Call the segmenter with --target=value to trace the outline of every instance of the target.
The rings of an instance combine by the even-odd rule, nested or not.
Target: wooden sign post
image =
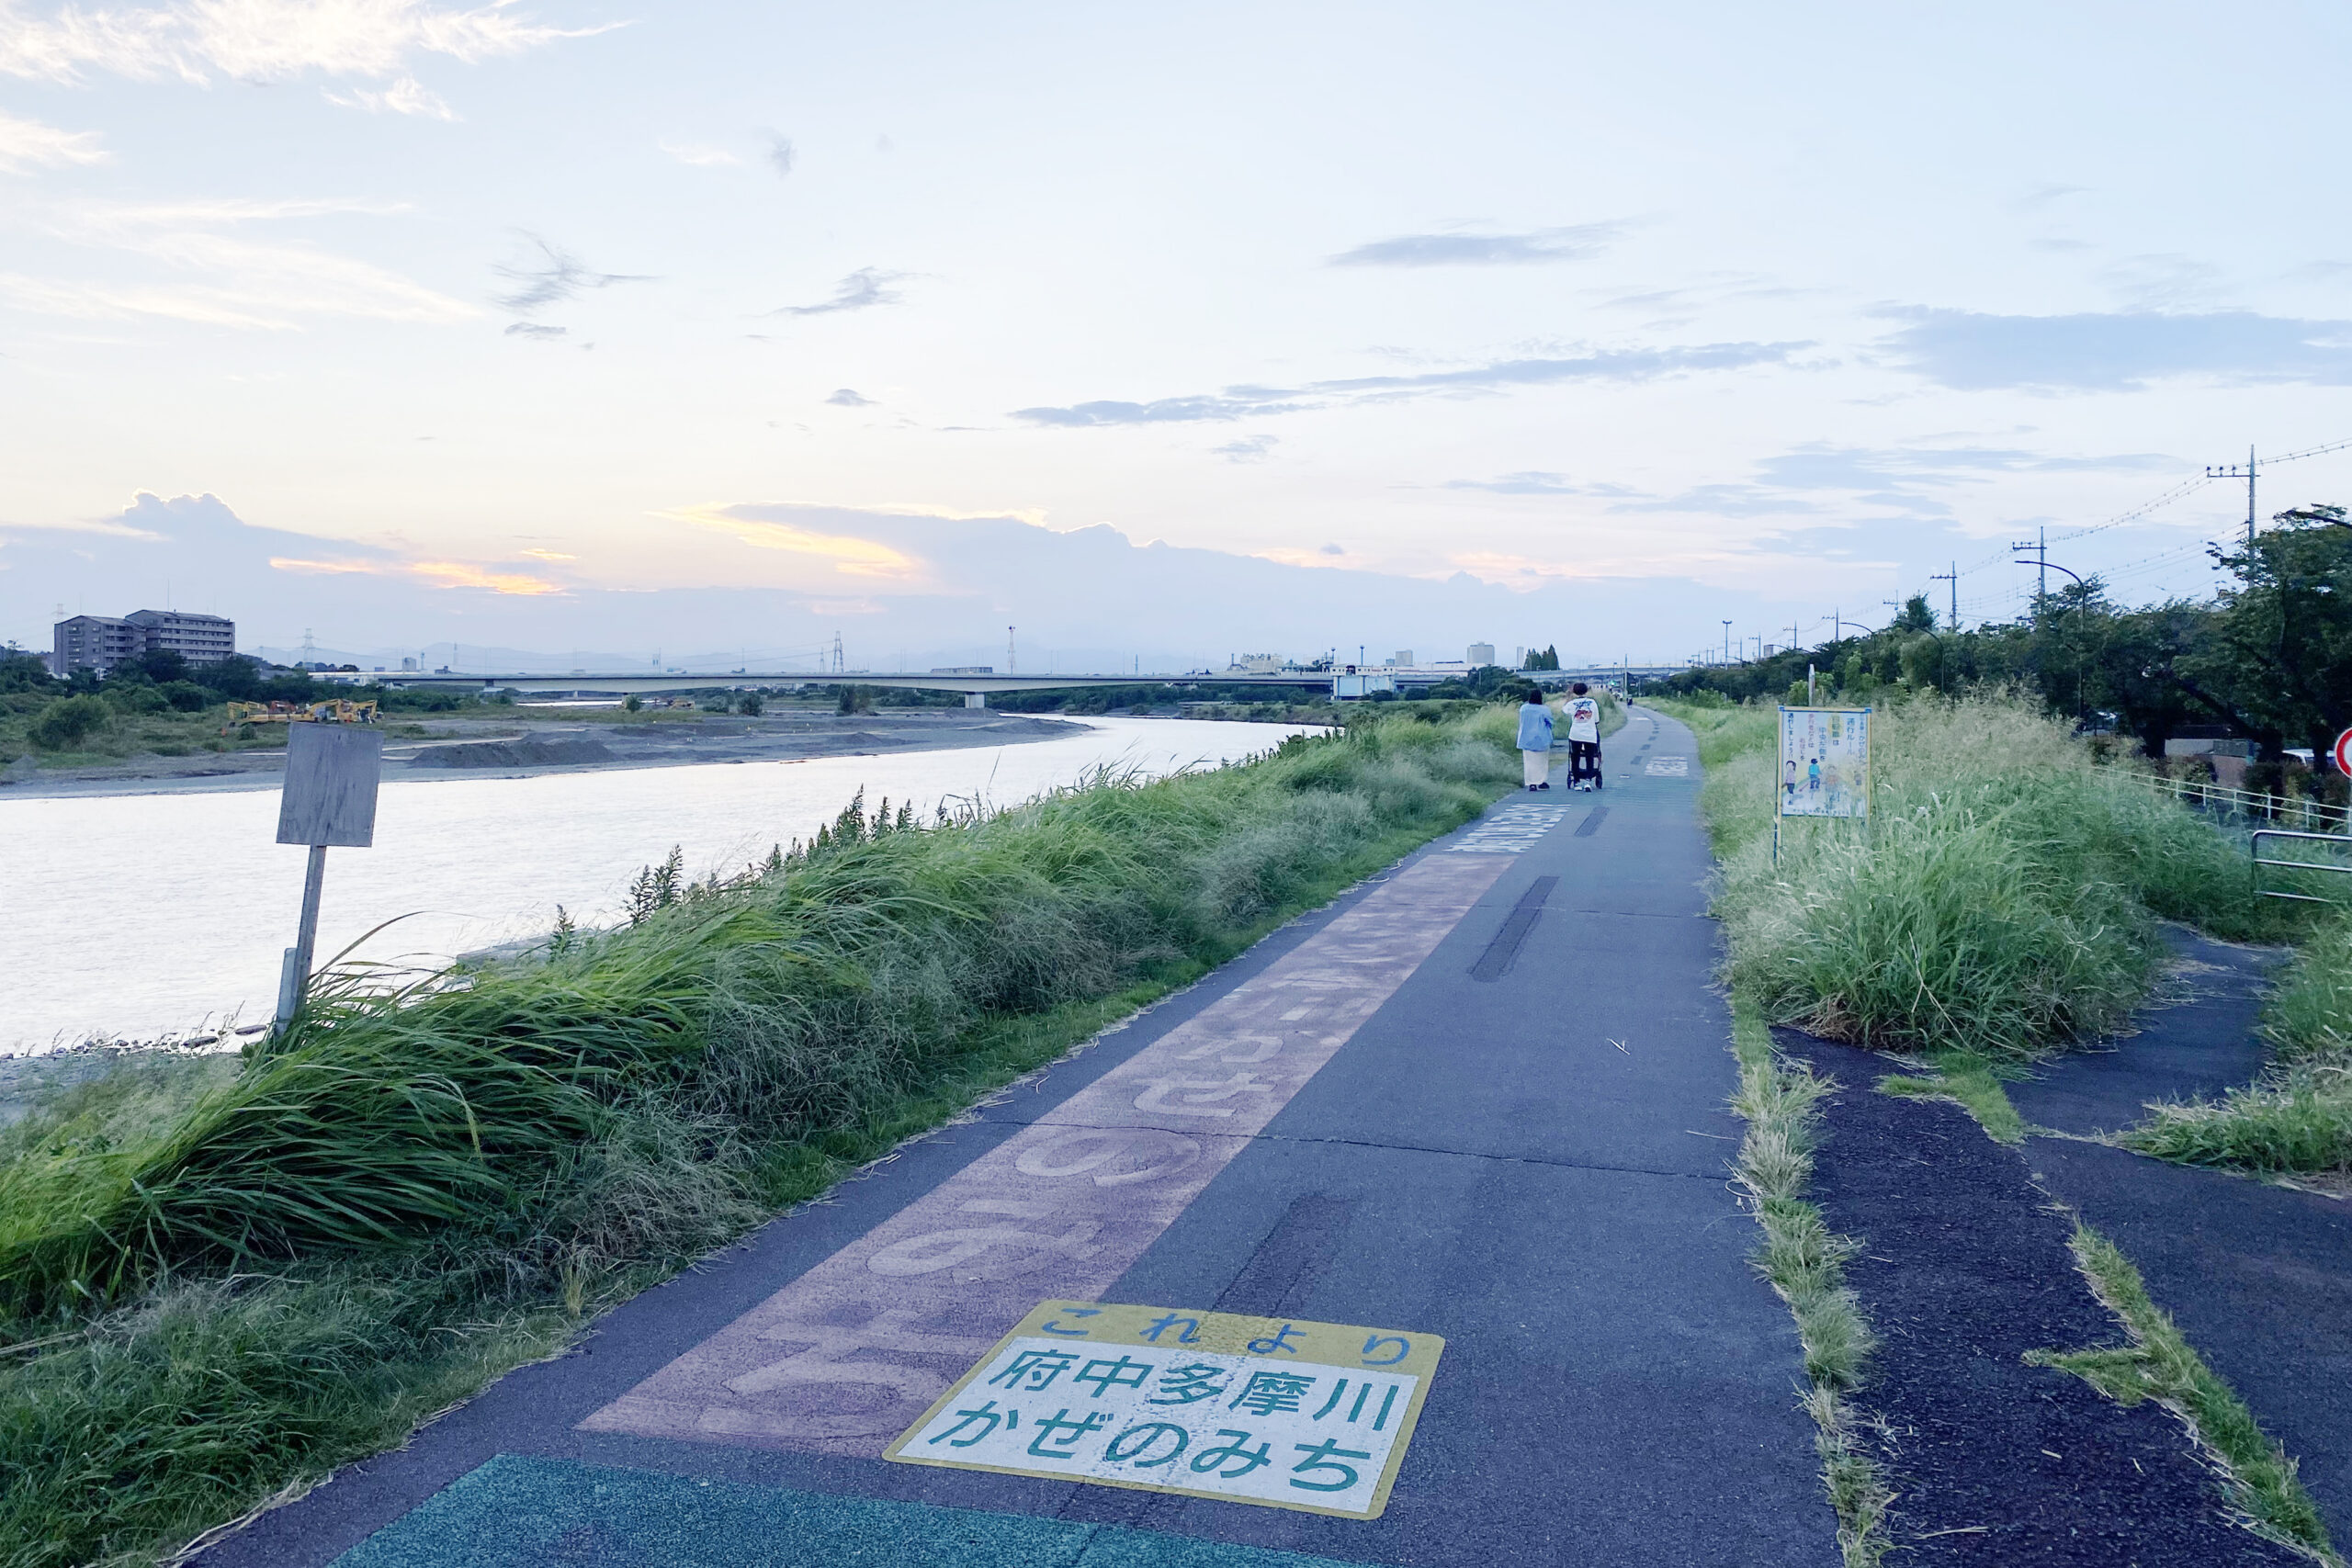
[[[380,774],[382,732],[339,723],[305,722],[289,725],[288,754],[277,842],[309,846],[309,855],[297,944],[285,952],[277,1014],[277,1025],[283,1030],[306,999],[312,964],[327,847],[371,847]]]

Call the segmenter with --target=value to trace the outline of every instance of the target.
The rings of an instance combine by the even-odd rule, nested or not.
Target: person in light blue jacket
[[[1524,702],[1519,712],[1518,748],[1522,752],[1524,786],[1530,790],[1549,790],[1548,775],[1553,738],[1553,716],[1538,688],[1531,685],[1523,693]]]

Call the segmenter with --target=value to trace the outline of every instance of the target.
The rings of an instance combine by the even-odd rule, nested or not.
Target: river
[[[357,942],[359,958],[424,964],[547,931],[560,903],[582,926],[616,922],[630,879],[679,845],[690,874],[735,870],[831,820],[862,786],[869,802],[911,800],[925,818],[944,801],[1020,802],[1104,765],[1154,775],[1266,750],[1299,728],[1211,721],[1089,718],[1084,736],[989,749],[384,784],[373,848],[329,851],[318,946],[322,963]],[[95,1039],[146,1039],[266,1021],[273,1010],[281,951],[294,941],[306,852],[274,842],[278,796],[277,790],[0,800],[0,1055]]]

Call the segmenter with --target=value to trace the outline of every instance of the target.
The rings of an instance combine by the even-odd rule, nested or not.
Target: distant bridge
[[[716,689],[854,685],[882,689],[940,691],[963,694],[967,707],[985,707],[989,694],[1104,687],[1218,685],[1334,692],[1341,676],[1389,676],[1396,686],[1432,685],[1470,673],[1466,669],[1431,670],[1350,665],[1334,671],[1136,673],[1034,674],[968,671],[800,671],[494,673],[440,671],[318,672],[322,679],[351,683],[380,682],[403,688],[608,695],[671,694]],[[1675,673],[1685,665],[1593,667],[1588,669],[1515,672],[1538,684],[1556,687],[1574,680],[1602,681],[1627,675],[1647,678]]]

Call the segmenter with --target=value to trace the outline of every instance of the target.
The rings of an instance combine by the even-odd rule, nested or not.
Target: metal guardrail
[[[2352,808],[2333,806],[2303,796],[2234,789],[2199,781],[2176,778],[2120,765],[2109,771],[2186,805],[2201,807],[2251,821],[2289,824],[2299,829],[2352,833]]]
[[[2268,867],[2352,875],[2352,864],[2265,858],[2262,854],[2262,840],[2278,839],[2317,841],[2352,852],[2352,835],[2322,833],[2267,828],[2254,829],[2249,843],[2255,890],[2258,896],[2298,901],[2334,903],[2340,901],[2318,896],[2263,887],[2263,868]]]

